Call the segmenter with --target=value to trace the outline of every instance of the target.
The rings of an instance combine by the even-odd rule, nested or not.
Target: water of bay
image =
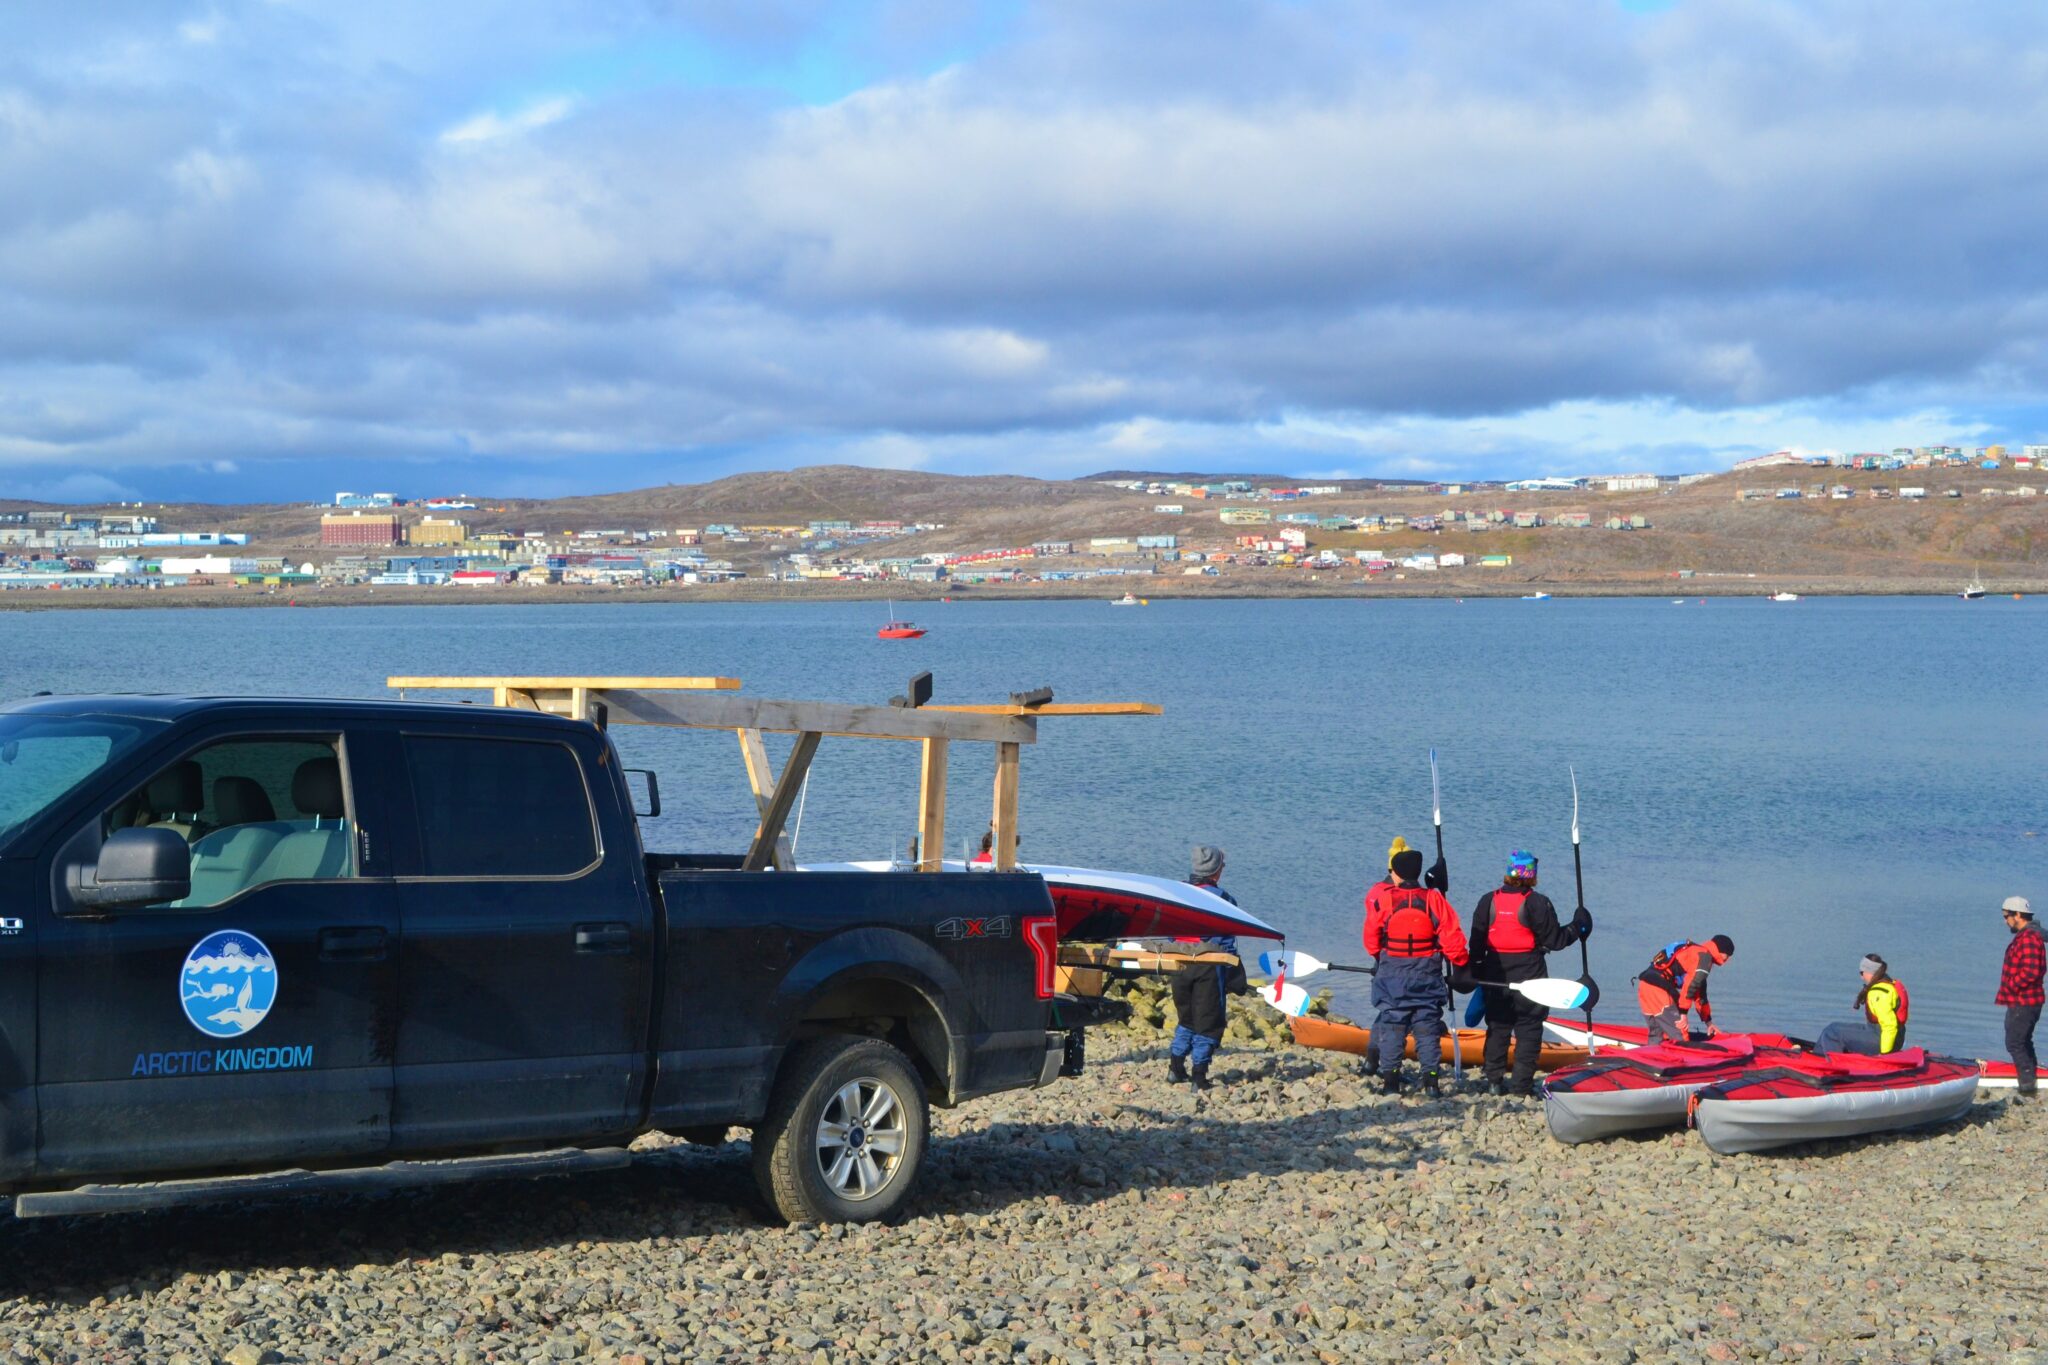
[[[1227,850],[1226,886],[1303,948],[1333,961],[1358,960],[1359,898],[1395,833],[1423,846],[1430,836],[1429,746],[1439,749],[1453,902],[1466,914],[1518,846],[1542,857],[1543,887],[1568,913],[1572,902],[1567,765],[1576,765],[1583,797],[1587,901],[1600,923],[1590,949],[1612,1018],[1633,1020],[1632,976],[1665,940],[1727,932],[1739,949],[1713,986],[1722,1024],[1806,1033],[1850,1012],[1861,954],[1879,952],[1913,991],[1913,1041],[1977,1056],[1998,1053],[1999,901],[2023,893],[2048,907],[2048,813],[2041,797],[2042,677],[2048,658],[2041,602],[1937,599],[1686,600],[1164,602],[1118,610],[1098,601],[922,604],[923,641],[879,642],[880,603],[69,611],[0,614],[0,701],[42,690],[388,696],[383,679],[396,673],[724,674],[758,695],[883,702],[921,668],[934,671],[940,701],[988,701],[1046,683],[1064,700],[1155,700],[1162,717],[1046,720],[1023,762],[1022,839],[1026,859],[1183,875],[1194,842]],[[882,856],[910,840],[917,766],[914,746],[826,741],[803,808],[800,854],[805,861]],[[650,848],[736,851],[752,831],[751,797],[730,735],[618,728],[627,761],[660,769],[668,811],[646,831]],[[987,823],[993,755],[965,745],[954,754],[949,843],[978,835]],[[1333,981],[1339,1009],[1367,1017],[1363,979]]]

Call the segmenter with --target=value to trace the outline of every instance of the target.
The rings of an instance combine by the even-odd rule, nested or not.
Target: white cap
[[[2002,911],[2032,917],[2033,913],[2029,900],[2021,896],[2013,896],[2007,898],[2002,905]]]

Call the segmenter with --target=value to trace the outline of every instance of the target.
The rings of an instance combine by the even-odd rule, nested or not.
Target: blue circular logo
[[[278,976],[275,961],[266,946],[252,934],[236,930],[221,930],[205,937],[189,952],[180,972],[181,1007],[195,1028],[212,1037],[225,1039],[243,1036],[263,1021],[277,996]]]

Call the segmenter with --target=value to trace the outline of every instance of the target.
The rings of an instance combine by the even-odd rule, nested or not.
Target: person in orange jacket
[[[1661,948],[1637,981],[1639,1003],[1651,1043],[1663,1040],[1674,1042],[1690,1041],[1685,1022],[1687,1013],[1695,1010],[1708,1037],[1718,1036],[1707,992],[1710,971],[1729,960],[1735,947],[1728,935],[1716,935],[1704,943],[1678,940]]]
[[[1451,1001],[1444,963],[1462,969],[1469,961],[1468,946],[1455,910],[1441,892],[1422,886],[1423,854],[1406,848],[1394,853],[1391,862],[1392,882],[1376,884],[1365,897],[1364,950],[1378,959],[1371,1000],[1377,1011],[1372,1030],[1383,1094],[1401,1089],[1401,1063],[1410,1035],[1414,1040],[1424,1091],[1438,1095],[1444,1010]]]

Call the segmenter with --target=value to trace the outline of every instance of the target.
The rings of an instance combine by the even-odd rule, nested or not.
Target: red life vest
[[[1397,957],[1419,957],[1433,955],[1439,951],[1437,926],[1429,908],[1427,890],[1419,887],[1407,888],[1396,886],[1391,891],[1391,911],[1385,925],[1384,954]]]
[[[1495,952],[1501,954],[1529,954],[1538,950],[1534,934],[1522,921],[1522,914],[1530,892],[1494,891],[1491,903],[1491,920],[1488,931],[1488,945]]]
[[[1896,1001],[1896,1013],[1900,1046],[1903,1046],[1904,1030],[1909,1018],[1910,1007],[1908,993],[1902,982],[1888,978],[1883,982],[1894,989]],[[1879,1021],[1868,1002],[1868,986],[1859,995],[1859,1003],[1863,1006],[1868,1020],[1874,1027],[1879,1026]],[[1874,981],[1872,985],[1880,984]]]

